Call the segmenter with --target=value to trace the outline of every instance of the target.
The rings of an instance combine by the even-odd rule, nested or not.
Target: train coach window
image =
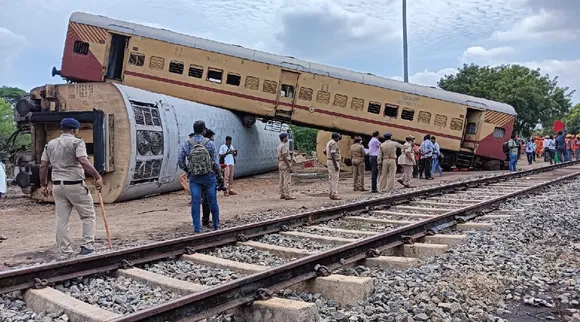
[[[362,111],[364,107],[364,99],[353,97],[351,103],[351,109],[358,111]]]
[[[73,52],[82,55],[88,55],[89,47],[89,43],[78,40],[74,42],[73,48]]]
[[[165,69],[164,68],[164,58],[156,56],[151,56],[149,66],[150,69],[161,70]]]
[[[184,63],[182,62],[175,61],[171,61],[169,65],[169,72],[177,74],[183,74],[184,68]]]
[[[476,134],[476,123],[468,123],[467,126],[466,134]]]
[[[223,71],[218,69],[209,68],[206,80],[215,83],[220,84],[222,83]]]
[[[401,119],[406,120],[412,121],[414,118],[415,111],[411,109],[403,108],[401,115]]]
[[[453,118],[451,119],[450,128],[451,130],[460,131],[463,129],[463,120],[458,118]]]
[[[397,118],[398,114],[398,108],[400,108],[396,105],[389,104],[385,104],[384,116],[386,117]]]
[[[497,127],[494,129],[493,136],[494,138],[503,139],[505,136],[505,129],[503,128]]]
[[[310,88],[301,87],[300,90],[299,95],[299,99],[307,101],[311,101],[312,100],[313,90]]]
[[[239,86],[241,82],[241,76],[238,74],[229,73],[227,74],[226,83],[230,85]]]
[[[129,60],[129,64],[132,65],[136,66],[141,67],[144,65],[145,57],[145,55],[138,53],[132,52],[130,55]]]
[[[339,94],[335,94],[333,105],[334,106],[345,108],[347,104],[348,97],[344,95]]]
[[[194,65],[190,65],[189,67],[188,76],[201,79],[203,74],[204,69],[202,66]]]
[[[294,98],[295,92],[294,86],[285,84],[281,84],[281,88],[280,95],[282,97],[290,98]]]
[[[446,127],[447,120],[447,116],[439,114],[436,114],[434,124],[439,127],[442,128]]]
[[[276,94],[277,84],[277,82],[272,81],[268,80],[264,80],[263,85],[263,92],[272,94]]]
[[[330,100],[330,94],[329,92],[320,90],[320,91],[317,92],[317,97],[316,99],[317,103],[325,104],[329,104]]]
[[[374,102],[373,103],[372,101],[368,103],[368,106],[367,111],[370,113],[374,114],[378,114],[380,113],[381,105],[380,103]]]
[[[259,79],[255,77],[251,76],[246,76],[245,83],[245,88],[253,90],[257,90],[259,87]]]
[[[423,123],[430,124],[431,114],[431,113],[424,111],[420,111],[419,114],[418,118],[418,122]]]

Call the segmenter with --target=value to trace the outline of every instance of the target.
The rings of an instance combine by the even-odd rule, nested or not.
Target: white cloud
[[[552,42],[557,42],[568,41],[576,39],[579,32],[579,30],[567,23],[567,18],[564,12],[557,10],[548,11],[543,9],[537,13],[522,19],[516,23],[508,30],[498,30],[493,33],[492,40],[507,42],[533,41]]]
[[[12,70],[12,66],[14,62],[22,53],[24,49],[28,46],[28,42],[25,36],[17,34],[6,28],[0,27],[0,81],[4,78],[8,78]]]
[[[520,62],[512,62],[508,64],[518,64],[533,69],[540,68],[540,72],[543,74],[549,74],[551,78],[558,76],[558,86],[563,87],[568,87],[572,90],[576,90],[578,91],[573,97],[573,103],[580,103],[580,59],[572,60],[557,60],[553,59],[551,60]],[[437,86],[437,82],[444,76],[458,73],[456,68],[446,68],[435,72],[427,70],[409,76],[410,83],[429,86]],[[402,81],[404,79],[400,76],[390,77],[396,80]]]
[[[499,60],[505,59],[506,57],[515,52],[514,48],[506,46],[504,47],[498,47],[489,49],[479,46],[475,46],[473,47],[469,47],[463,54],[461,59],[465,62],[490,63]]]
[[[384,44],[389,41],[400,37],[400,26],[394,24],[390,19],[379,19],[370,12],[365,12],[344,8],[331,2],[314,2],[303,6],[295,5],[284,8],[279,14],[282,25],[281,29],[276,33],[276,39],[282,46],[285,51],[295,55],[316,57],[320,56],[332,56],[336,54],[342,55],[351,50],[359,50]]]
[[[573,90],[579,91],[574,96],[574,100],[576,103],[580,102],[580,59],[572,60],[560,60],[550,59],[552,60],[534,61],[524,62],[519,64],[533,69],[540,68],[541,74],[549,74],[551,78],[558,76],[558,85],[562,87],[566,86]]]
[[[438,81],[443,77],[447,75],[453,75],[457,73],[457,69],[453,68],[447,68],[434,72],[430,71],[426,69],[424,71],[420,72],[414,74],[409,76],[409,82],[415,84],[429,86],[437,86]],[[396,76],[391,78],[402,82],[404,77]]]

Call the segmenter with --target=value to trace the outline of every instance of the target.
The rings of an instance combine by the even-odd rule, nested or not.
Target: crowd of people
[[[84,141],[76,137],[80,124],[76,119],[66,118],[60,122],[62,130],[61,136],[48,142],[42,154],[40,172],[41,193],[48,197],[48,166],[52,166],[52,193],[56,207],[56,238],[58,247],[65,254],[73,254],[68,234],[68,224],[71,211],[75,207],[83,222],[83,239],[79,255],[86,255],[93,252],[95,228],[95,212],[92,198],[85,181],[85,171],[95,178],[95,187],[100,193],[103,182],[101,177],[89,160]],[[178,164],[183,173],[180,177],[184,186],[191,194],[191,213],[194,232],[202,232],[202,226],[218,230],[220,226],[217,191],[223,191],[225,196],[238,195],[233,190],[233,178],[238,150],[234,148],[231,137],[227,136],[224,143],[218,150],[214,141],[214,132],[207,128],[204,121],[198,120],[193,125],[193,132],[181,146],[178,155]],[[350,149],[354,191],[367,191],[364,180],[365,156],[369,157],[371,168],[371,193],[392,192],[396,181],[407,188],[411,187],[412,178],[432,180],[436,172],[443,176],[440,164],[443,156],[435,136],[425,135],[421,143],[416,143],[413,135],[408,135],[404,144],[393,141],[391,132],[380,136],[378,131],[373,131],[368,150],[362,146],[362,137],[356,137]],[[504,145],[504,152],[509,155],[511,171],[516,171],[516,163],[524,153],[529,164],[541,156],[549,164],[570,161],[573,157],[580,160],[580,134],[574,135],[561,130],[556,136],[535,137],[522,140],[514,135]],[[288,134],[282,132],[276,151],[278,163],[280,200],[294,200],[291,189],[292,160],[288,146]],[[331,200],[339,200],[338,190],[341,160],[341,151],[338,143],[341,139],[340,133],[333,133],[323,152],[327,157],[327,167],[329,183],[329,196]],[[6,192],[5,186],[0,181],[0,199]],[[396,180],[397,166],[402,167],[402,176]],[[0,166],[0,174],[4,175],[4,168]],[[397,155],[398,148],[402,152]]]
[[[408,135],[404,144],[393,141],[391,133],[386,133],[381,137],[378,131],[373,131],[368,150],[363,147],[361,137],[354,137],[354,143],[350,148],[353,177],[353,191],[366,191],[364,182],[365,156],[369,156],[371,167],[371,182],[370,189],[372,193],[389,192],[394,189],[395,181],[408,188],[412,188],[411,181],[413,177],[432,181],[436,172],[443,176],[440,161],[444,158],[435,136],[426,135],[421,143],[416,143],[413,135]],[[338,191],[338,185],[341,155],[338,142],[341,138],[340,133],[333,133],[323,152],[327,157],[327,165],[329,176],[329,197],[333,200],[339,200]],[[402,168],[402,176],[396,180],[396,174],[398,165]],[[401,154],[397,157],[397,149],[401,149]]]
[[[561,131],[551,136],[539,137],[541,136],[530,137],[524,140],[513,134],[510,139],[504,146],[504,152],[509,155],[509,171],[517,171],[517,162],[523,154],[526,156],[528,164],[532,164],[538,158],[543,157],[545,162],[549,162],[550,164],[559,163],[570,161],[574,158],[580,161],[580,134],[571,134],[566,131]]]

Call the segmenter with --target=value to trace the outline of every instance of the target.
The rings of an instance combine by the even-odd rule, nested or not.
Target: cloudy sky
[[[211,39],[321,63],[402,80],[402,47],[401,0],[205,0],[124,0],[76,1],[20,0],[3,2],[0,14],[0,84],[28,89],[41,84],[61,82],[60,78],[52,78],[49,73],[54,65],[59,68],[68,18],[73,11],[82,11],[167,29]],[[451,73],[464,63],[490,64],[517,63],[534,68],[538,67],[551,76],[558,76],[561,84],[580,91],[580,0],[408,0],[409,60],[410,82],[434,86],[441,76]],[[580,92],[573,101],[580,101]]]

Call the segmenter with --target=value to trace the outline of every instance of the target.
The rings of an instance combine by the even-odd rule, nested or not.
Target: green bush
[[[296,151],[304,153],[310,154],[311,151],[316,151],[316,146],[317,130],[315,129],[293,125],[290,125],[293,134],[294,140],[294,147]]]

